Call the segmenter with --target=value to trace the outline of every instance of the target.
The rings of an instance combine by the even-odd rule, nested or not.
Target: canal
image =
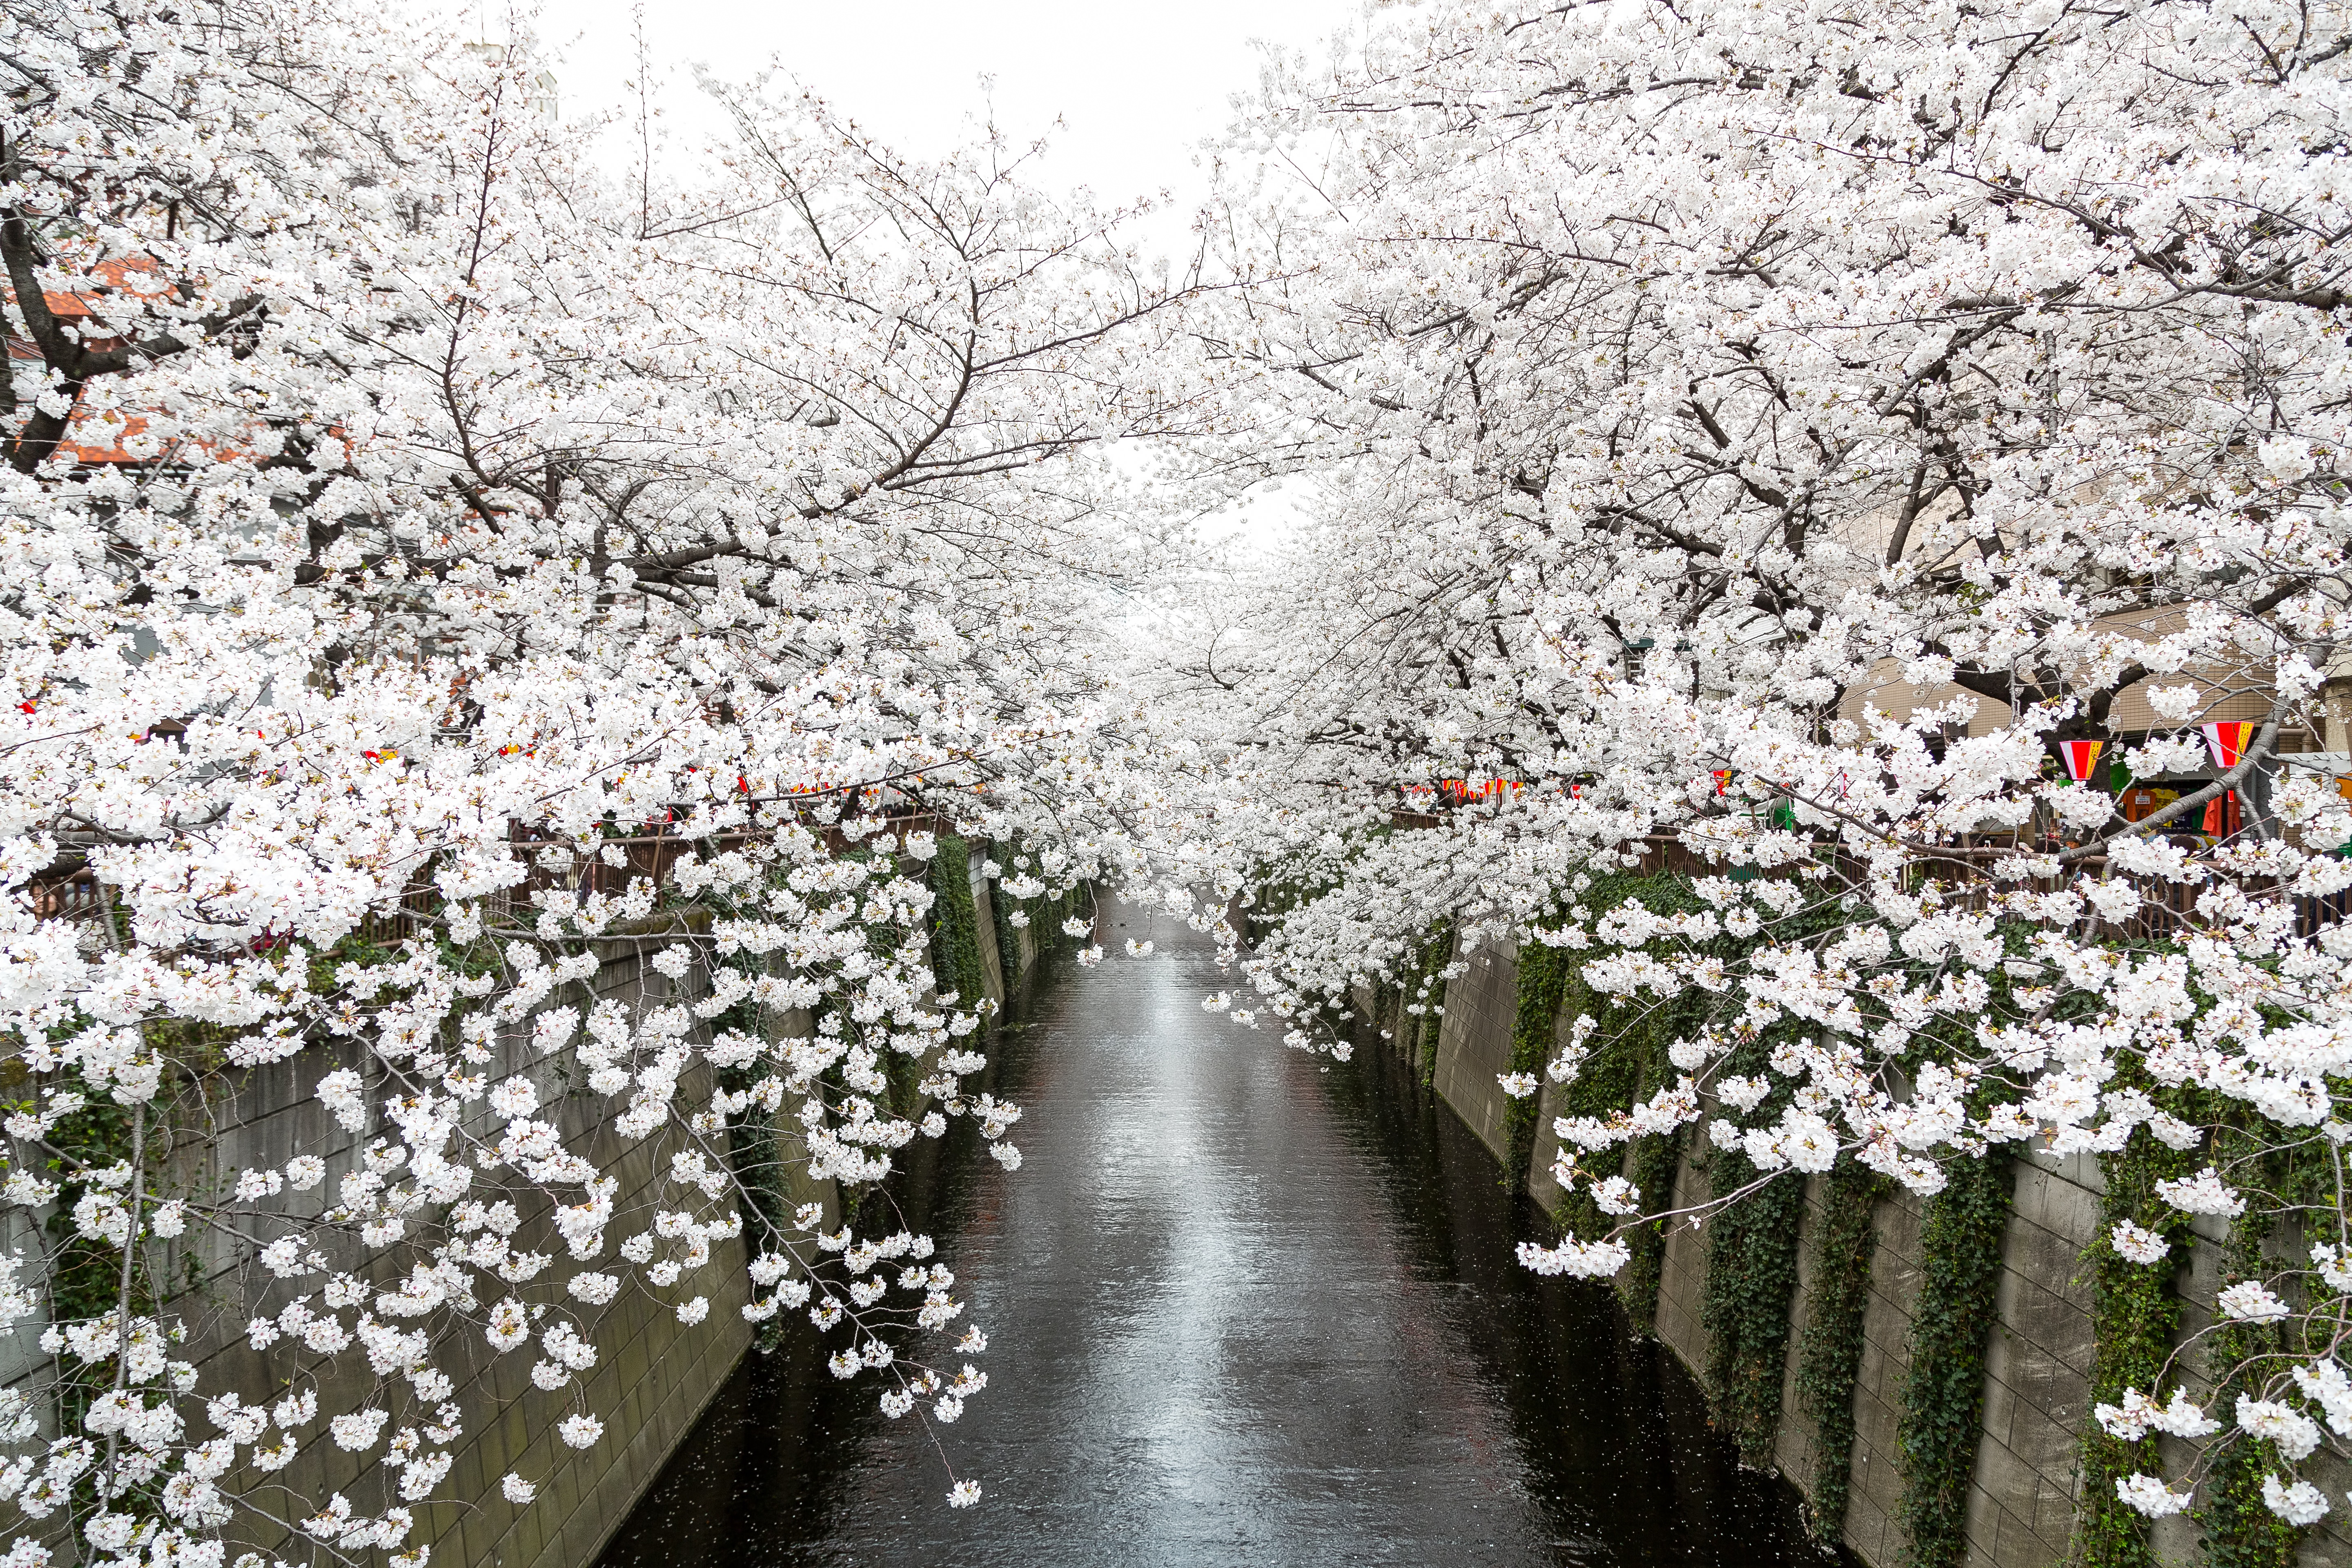
[[[1383,1052],[1336,1066],[1202,1010],[1199,999],[1222,984],[1206,945],[1178,924],[1128,915],[1104,943],[1150,935],[1155,954],[1047,973],[1013,1016],[990,1068],[996,1089],[1024,1104],[1022,1170],[1009,1174],[951,1136],[892,1188],[911,1223],[930,1226],[990,1341],[989,1387],[938,1440],[987,1499],[966,1511],[946,1506],[947,1475],[922,1426],[880,1416],[872,1379],[835,1383],[806,1335],[745,1363],[605,1553],[601,1568],[870,1566],[877,1568],[1177,1568],[1234,1564],[1819,1564],[1786,1482],[1738,1468],[1685,1372],[1657,1345],[1633,1341],[1604,1288],[1531,1277],[1511,1257],[1534,1215],[1500,1190],[1492,1159]]]

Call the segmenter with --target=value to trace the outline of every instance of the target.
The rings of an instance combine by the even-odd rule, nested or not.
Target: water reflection
[[[999,1050],[990,1076],[1029,1110],[1015,1133],[1027,1159],[1012,1177],[952,1141],[894,1188],[910,1223],[932,1226],[991,1340],[991,1386],[939,1440],[989,1496],[979,1510],[949,1510],[943,1466],[921,1426],[881,1418],[872,1380],[836,1384],[804,1341],[746,1363],[604,1558],[604,1568],[674,1564],[1143,1565],[1346,1563],[1762,1564],[1823,1561],[1802,1539],[1786,1484],[1737,1468],[1685,1375],[1660,1350],[1630,1342],[1604,1289],[1529,1277],[1510,1259],[1522,1220],[1470,1136],[1377,1052],[1334,1068],[1201,1010],[1216,978],[1204,946],[1165,922],[1150,931],[1160,954],[1051,977]]]

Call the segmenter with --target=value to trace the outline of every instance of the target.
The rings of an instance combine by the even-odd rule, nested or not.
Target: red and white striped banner
[[[2060,742],[2060,752],[2071,779],[2078,784],[2090,780],[2105,742],[2097,740],[2074,740]]]
[[[2210,754],[2216,771],[2224,772],[2239,763],[2257,727],[2252,721],[2208,722],[2201,727]]]

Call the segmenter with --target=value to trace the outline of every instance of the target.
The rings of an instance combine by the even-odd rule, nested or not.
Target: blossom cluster
[[[1978,7],[1433,5],[1391,16],[1327,63],[1279,65],[1225,149],[1214,243],[1257,284],[1233,303],[1221,344],[1255,369],[1219,463],[1302,494],[1294,523],[1178,601],[1135,660],[1168,769],[1147,823],[1150,896],[1222,936],[1254,995],[1234,1015],[1342,1055],[1361,1028],[1415,1028],[1483,946],[1557,949],[1585,996],[1548,1064],[1503,1076],[1509,1097],[1572,1086],[1619,1029],[1663,1032],[1666,1060],[1624,1104],[1557,1118],[1557,1178],[1612,1227],[1523,1252],[1543,1272],[1612,1273],[1635,1226],[1705,1219],[1632,1186],[1627,1145],[1670,1135],[1738,1152],[1760,1181],[1853,1161],[1926,1197],[1985,1150],[2102,1159],[2146,1144],[2189,1161],[2157,1189],[2178,1225],[2303,1235],[2321,1247],[2223,1291],[2218,1321],[2273,1336],[2276,1356],[2208,1366],[2200,1335],[2165,1373],[2247,1397],[2207,1413],[2134,1391],[2111,1430],[2200,1432],[2189,1474],[2132,1479],[2123,1500],[2153,1515],[2186,1507],[2211,1456],[2243,1439],[2278,1456],[2266,1506],[2297,1527],[2345,1505],[2302,1478],[2341,1373],[2343,1084],[2352,1073],[2352,940],[2340,714],[2352,518],[2344,506],[2347,261],[2333,246],[2347,99],[2345,19],[2289,5],[2125,5],[2091,13],[2001,1]],[[2133,1224],[2108,1237],[2117,1257],[2153,1269],[2182,1261],[2167,1237]],[[1635,872],[1677,879],[1672,898],[1641,893]]]
[[[1090,207],[1038,195],[999,136],[925,164],[900,159],[815,98],[719,85],[734,132],[690,177],[612,174],[597,118],[561,124],[543,110],[541,54],[308,0],[233,0],[201,17],[147,0],[107,10],[36,0],[0,19],[12,84],[0,97],[0,1042],[9,1070],[0,1199],[30,1221],[0,1267],[0,1314],[42,1352],[0,1408],[0,1488],[26,1522],[0,1561],[24,1568],[74,1531],[82,1561],[211,1568],[241,1550],[422,1563],[421,1506],[445,1496],[456,1453],[511,1397],[569,1450],[612,1441],[595,1376],[613,1329],[657,1311],[702,1332],[749,1289],[751,1322],[804,1308],[866,1369],[950,1422],[986,1380],[921,1348],[983,1345],[924,1237],[852,1234],[822,1206],[888,1178],[905,1147],[965,1121],[1008,1169],[1019,1107],[967,1089],[990,1004],[935,978],[936,858],[949,833],[995,843],[1008,900],[1066,896],[1095,870],[1055,803],[1094,794],[1113,731],[1097,607],[1158,572],[1173,514],[1108,513],[1110,441],[1190,430],[1193,371],[1160,319],[1182,288],[1145,275]],[[258,1093],[294,1141],[235,1130]],[[539,1455],[499,1486],[520,1507],[546,1483]]]

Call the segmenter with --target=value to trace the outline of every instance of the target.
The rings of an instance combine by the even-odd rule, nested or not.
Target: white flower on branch
[[[2207,1166],[2189,1178],[2158,1181],[2156,1184],[2157,1193],[2168,1204],[2184,1213],[2233,1216],[2244,1211],[2244,1198],[2222,1183],[2214,1167]]]
[[[2217,1306],[2224,1317],[2232,1320],[2263,1323],[2281,1321],[2291,1314],[2288,1305],[2260,1282],[2246,1279],[2222,1289],[2217,1299]]]
[[[2128,1221],[2121,1221],[2111,1228],[2110,1240],[2116,1253],[2129,1262],[2141,1265],[2150,1265],[2162,1261],[2169,1253],[2169,1246],[2161,1236]]]
[[[350,1452],[362,1452],[373,1447],[389,1414],[382,1409],[369,1409],[335,1415],[330,1423],[331,1434],[337,1447]]]
[[[2171,1489],[2157,1478],[2143,1473],[2117,1478],[2116,1485],[2118,1500],[2146,1517],[2156,1520],[2182,1513],[2191,1505],[2192,1494]]]
[[[2237,1399],[2235,1415],[2237,1427],[2252,1436],[2273,1441],[2287,1459],[2297,1462],[2315,1451],[2322,1437],[2318,1426],[2303,1414],[2280,1402],[2240,1394]]]
[[[2299,1528],[2315,1524],[2328,1512],[2328,1504],[2315,1485],[2303,1479],[2283,1484],[2277,1474],[2266,1474],[2263,1479],[2262,1495],[2266,1508],[2292,1526]]]
[[[1585,1242],[1572,1238],[1553,1248],[1525,1241],[1517,1245],[1518,1261],[1537,1273],[1578,1278],[1599,1278],[1615,1275],[1630,1258],[1630,1248],[1620,1241]]]

